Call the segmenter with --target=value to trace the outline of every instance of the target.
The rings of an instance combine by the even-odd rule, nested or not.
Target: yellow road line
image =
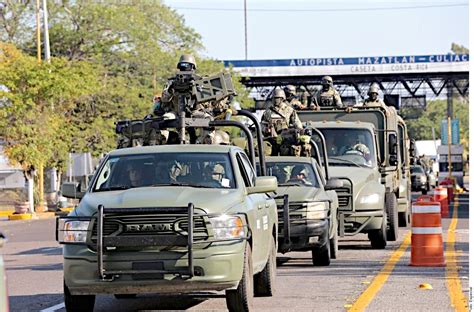
[[[457,219],[459,202],[458,201],[458,195],[455,196],[454,205],[452,219],[449,228],[447,238],[447,247],[446,254],[447,258],[446,279],[446,283],[451,301],[451,304],[456,311],[468,311],[467,304],[467,299],[462,290],[461,284],[458,273],[457,266],[457,257],[455,248],[455,244],[456,236],[455,232],[457,225]]]
[[[411,242],[411,232],[408,232],[405,236],[403,241],[397,250],[393,252],[389,259],[367,289],[362,293],[349,310],[349,312],[362,311],[368,306],[375,296],[385,283],[389,277],[395,266],[407,249]]]

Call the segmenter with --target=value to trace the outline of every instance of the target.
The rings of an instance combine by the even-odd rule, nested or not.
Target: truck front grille
[[[188,225],[187,214],[168,214],[164,215],[150,214],[107,214],[104,219],[103,232],[105,236],[130,236],[153,235],[187,235]],[[204,216],[194,216],[194,240],[204,240],[209,237]],[[95,220],[91,236],[91,243],[97,243],[97,220]]]
[[[350,210],[352,209],[351,204],[351,200],[352,196],[350,188],[338,188],[340,189],[336,189],[337,197],[338,195],[339,209],[342,210]]]

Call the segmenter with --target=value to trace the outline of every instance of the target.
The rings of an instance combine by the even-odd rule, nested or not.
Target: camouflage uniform
[[[363,105],[363,106],[367,107],[384,106],[385,104],[382,99],[378,99],[379,88],[378,87],[376,84],[372,84],[368,92],[369,98],[365,99]]]
[[[295,109],[301,109],[305,108],[305,107],[296,96],[296,90],[295,86],[291,85],[287,85],[284,89],[287,101],[292,108]]]
[[[316,101],[316,107],[333,107],[342,108],[344,107],[340,96],[337,90],[333,87],[332,82],[332,78],[329,76],[324,76],[322,82],[323,88],[317,92],[315,99]]]
[[[264,135],[267,136],[266,140],[272,144],[272,155],[278,155],[279,153],[283,155],[288,155],[292,146],[298,145],[298,134],[303,129],[302,124],[293,108],[292,109],[286,101],[285,103],[285,95],[282,89],[276,89],[274,93],[273,102],[271,106],[266,109],[261,120],[266,123],[267,127],[264,131]]]

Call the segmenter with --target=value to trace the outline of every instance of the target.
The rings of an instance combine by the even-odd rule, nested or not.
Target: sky
[[[444,54],[449,52],[453,42],[469,47],[468,30],[469,19],[468,0],[405,0],[393,1],[371,0],[356,1],[344,0],[285,0],[247,0],[247,17],[248,59],[280,59],[411,55]],[[201,36],[205,48],[201,55],[221,60],[238,60],[245,59],[244,0],[164,0],[164,3],[174,9],[185,18],[185,23],[196,30]]]

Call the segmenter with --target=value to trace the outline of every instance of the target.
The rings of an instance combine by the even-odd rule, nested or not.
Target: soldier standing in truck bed
[[[380,106],[384,106],[385,105],[384,101],[378,98],[379,93],[379,89],[378,85],[374,83],[374,84],[371,85],[368,92],[368,98],[364,100],[363,106],[368,107]]]
[[[284,89],[285,94],[286,96],[286,100],[292,108],[297,110],[304,109],[305,107],[300,101],[297,96],[296,91],[296,87],[293,85],[287,85]]]
[[[311,105],[311,109],[317,109],[321,107],[327,107],[342,108],[344,107],[340,96],[337,90],[333,86],[333,79],[329,76],[324,76],[322,79],[322,89],[317,92],[315,99],[316,103]]]
[[[282,130],[287,129],[291,127],[298,129],[303,129],[302,124],[297,115],[294,109],[285,101],[286,99],[285,93],[282,89],[278,88],[274,91],[271,105],[267,107],[262,117],[262,121],[267,123],[269,129],[267,129],[267,133],[274,132],[273,136],[280,133]]]

